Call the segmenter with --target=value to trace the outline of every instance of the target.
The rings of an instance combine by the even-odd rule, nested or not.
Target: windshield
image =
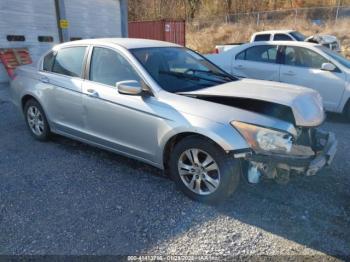
[[[304,41],[306,38],[306,36],[301,33],[297,31],[290,32],[290,34],[298,41]]]
[[[237,80],[236,78],[230,75],[219,68],[200,55],[186,48],[176,47],[156,47],[152,48],[145,48],[131,49],[130,51],[144,67],[156,82],[165,90],[172,93],[192,91]]]
[[[327,55],[328,55],[338,62],[344,66],[348,68],[350,68],[350,60],[349,60],[343,56],[339,53],[333,51],[326,47],[322,47],[324,46],[318,48],[322,49]]]

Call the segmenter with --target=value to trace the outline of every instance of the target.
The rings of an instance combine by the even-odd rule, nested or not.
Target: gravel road
[[[324,126],[325,129],[334,131],[339,141],[339,149],[332,166],[313,177],[296,177],[287,185],[283,186],[270,181],[265,181],[255,187],[242,183],[237,192],[226,202],[219,206],[208,206],[191,201],[175,188],[174,184],[158,170],[150,166],[58,136],[46,143],[37,142],[28,133],[21,115],[9,101],[6,86],[0,86],[0,254],[66,254],[77,255],[88,254],[107,255],[122,254],[133,255],[137,254],[216,255],[325,255],[343,258],[350,255],[350,124],[340,117],[332,115]]]

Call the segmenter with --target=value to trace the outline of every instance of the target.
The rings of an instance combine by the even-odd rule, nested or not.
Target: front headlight
[[[289,153],[291,150],[293,141],[293,137],[289,133],[278,131],[257,126],[237,121],[234,121],[230,124],[237,129],[240,133],[246,140],[253,150],[258,151],[266,151],[278,153]]]

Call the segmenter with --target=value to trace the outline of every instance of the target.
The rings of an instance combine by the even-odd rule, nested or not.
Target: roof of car
[[[114,45],[119,45],[127,49],[141,48],[158,47],[179,47],[181,46],[173,43],[171,43],[162,41],[145,39],[129,38],[99,38],[95,39],[88,39],[80,40],[69,42],[64,43],[58,46],[75,45],[89,45],[98,44],[111,45],[116,44]]]
[[[320,44],[308,42],[298,41],[256,41],[258,42],[253,42],[241,45],[243,46],[247,46],[264,45],[283,45],[296,46],[307,47],[314,46],[312,47],[320,46]]]
[[[307,42],[293,41],[259,41],[257,42],[252,42],[241,45],[236,48],[234,48],[230,49],[230,52],[235,53],[233,54],[238,53],[250,47],[262,45],[283,45],[290,46],[309,47],[314,47],[321,46],[320,44]]]
[[[262,31],[254,33],[256,34],[267,34],[282,33],[289,33],[294,31],[296,30],[286,29],[284,30],[274,30]]]

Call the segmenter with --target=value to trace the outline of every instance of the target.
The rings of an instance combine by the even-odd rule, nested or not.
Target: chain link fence
[[[273,23],[287,19],[290,19],[296,27],[299,21],[303,21],[308,20],[312,24],[320,25],[321,26],[325,23],[331,21],[337,22],[339,19],[350,17],[350,6],[335,6],[331,7],[327,6],[328,7],[303,8],[269,11],[246,13],[229,14],[224,16],[212,17],[200,19],[191,20],[187,21],[187,26],[189,26],[193,29],[198,30],[214,25],[231,24],[237,23],[250,24],[254,23],[259,26]]]

